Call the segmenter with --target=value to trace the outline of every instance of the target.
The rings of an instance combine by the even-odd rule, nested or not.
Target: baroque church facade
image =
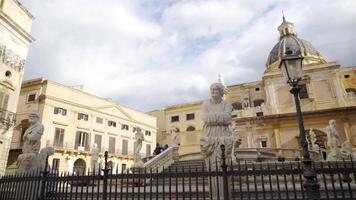
[[[341,142],[348,140],[355,146],[356,142],[356,67],[343,67],[337,62],[326,62],[320,52],[309,42],[298,37],[294,30],[294,24],[287,21],[283,16],[283,21],[278,29],[280,35],[279,40],[270,52],[266,63],[266,67],[261,80],[253,82],[227,86],[226,100],[233,105],[233,119],[234,123],[232,127],[235,138],[241,140],[240,148],[254,148],[272,152],[277,156],[291,157],[300,156],[299,130],[296,118],[295,103],[292,95],[289,91],[290,87],[286,82],[279,67],[282,56],[286,49],[299,51],[304,58],[303,63],[303,77],[300,83],[300,96],[305,128],[307,133],[312,129],[317,137],[317,144],[321,147],[328,149],[326,138],[326,127],[330,119],[335,119]],[[202,132],[201,107],[202,101],[175,105],[149,112],[157,118],[157,141],[163,144],[172,144],[170,135],[172,127],[178,127],[181,144],[179,152],[182,159],[194,159],[200,157],[199,140]],[[193,116],[190,120],[187,115]]]

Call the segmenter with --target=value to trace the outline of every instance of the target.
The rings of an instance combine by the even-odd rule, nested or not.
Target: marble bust
[[[33,112],[29,114],[29,118],[30,126],[25,132],[23,136],[23,141],[24,141],[22,149],[22,153],[33,153],[38,154],[40,150],[41,144],[41,138],[43,134],[44,130],[44,129],[43,125],[39,122],[39,117],[38,113],[34,112]]]

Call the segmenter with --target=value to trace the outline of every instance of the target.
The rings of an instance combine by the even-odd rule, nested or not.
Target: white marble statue
[[[35,112],[33,112],[29,114],[29,120],[30,126],[25,132],[23,136],[23,141],[22,153],[33,153],[38,154],[40,150],[41,142],[41,138],[43,134],[44,130],[44,128],[42,124],[40,123],[39,118],[39,114]]]
[[[327,156],[327,160],[329,161],[333,161],[341,159],[341,153],[339,145],[340,145],[339,138],[340,137],[338,132],[336,128],[336,122],[335,120],[331,120],[330,119],[329,124],[326,128],[328,144],[330,148],[330,151]]]
[[[66,172],[68,175],[72,175],[73,173],[74,167],[74,163],[76,158],[72,155],[71,154],[67,156],[66,161],[67,163]]]
[[[112,160],[112,172],[113,174],[117,174],[118,172],[118,159],[115,157],[113,157]]]
[[[99,149],[97,144],[95,143],[94,143],[91,149],[92,156],[91,157],[91,167],[93,171],[94,169],[97,170],[98,168],[98,164],[100,149]]]
[[[55,151],[53,147],[48,147],[41,149],[41,150],[39,154],[39,161],[38,165],[39,163],[39,168],[43,171],[46,165],[46,161],[47,157],[52,155],[56,152]],[[50,168],[50,166],[48,162],[47,164],[47,169],[46,169],[47,171],[51,171]]]
[[[356,151],[353,150],[353,146],[351,142],[348,140],[344,142],[341,146],[341,152],[343,156],[344,159],[350,159],[355,160],[356,158]]]
[[[207,167],[210,163],[212,169],[215,169],[216,165],[219,169],[221,165],[221,154],[222,154],[220,146],[225,145],[225,149],[226,160],[230,161],[233,145],[234,140],[231,131],[229,127],[232,122],[232,118],[231,113],[233,109],[232,105],[222,99],[224,92],[224,86],[219,83],[213,83],[210,87],[211,98],[203,102],[202,109],[203,121],[204,123],[202,136],[200,140],[200,146],[203,157],[204,156]],[[223,192],[222,183],[220,179],[218,185],[216,181],[212,181],[211,185],[212,189],[211,194],[214,198],[217,194],[217,187],[219,184],[219,190]]]
[[[315,151],[319,151],[319,147],[316,143],[317,140],[315,132],[314,133],[313,129],[310,129],[309,134],[310,142],[309,140],[310,144],[310,150]]]
[[[43,134],[44,130],[43,126],[40,122],[39,114],[36,112],[32,112],[28,115],[29,119],[30,126],[25,132],[23,136],[23,140],[24,142],[22,148],[22,154],[20,154],[17,160],[18,172],[28,172],[33,171],[40,170],[41,167],[45,165],[45,159],[43,159],[43,155],[40,155],[39,153],[41,145],[41,138]]]
[[[176,127],[172,127],[171,132],[171,136],[173,147],[179,147],[180,143],[179,138],[177,134],[178,130]]]
[[[247,97],[243,99],[242,104],[243,109],[245,109],[249,107],[250,107],[249,98]]]
[[[135,137],[136,141],[136,145],[134,151],[134,163],[132,167],[135,168],[142,168],[144,164],[141,157],[140,152],[141,151],[144,139],[144,134],[142,132],[141,128],[137,127]]]

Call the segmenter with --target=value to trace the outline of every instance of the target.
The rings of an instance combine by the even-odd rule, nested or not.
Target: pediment
[[[129,120],[132,120],[132,117],[126,112],[118,105],[107,105],[109,106],[97,107],[96,109],[102,112],[112,115]]]

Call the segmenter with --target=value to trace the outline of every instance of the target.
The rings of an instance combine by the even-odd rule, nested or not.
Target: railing
[[[0,124],[5,127],[8,128],[12,126],[16,123],[16,113],[12,112],[2,109],[0,109]]]
[[[176,154],[178,154],[178,148],[173,147],[169,147],[169,148],[165,150],[151,159],[147,161],[144,165],[144,168],[148,169],[146,170],[151,170],[160,172],[165,168],[169,166],[177,160],[179,159]]]
[[[108,153],[105,157],[105,166],[102,174],[98,171],[77,173],[73,175],[51,171],[46,167],[43,172],[27,172],[23,174],[6,175],[0,178],[0,199],[24,199],[28,200],[43,199],[49,200],[56,199],[100,199],[104,200],[111,199],[222,199],[226,200],[233,199],[247,199],[251,200],[264,199],[308,199],[306,190],[302,185],[306,182],[303,177],[304,169],[301,161],[247,163],[241,162],[236,165],[229,165],[223,154],[221,157],[222,161],[217,164],[211,164],[199,166],[184,166],[173,168],[166,168],[160,173],[149,169],[136,173],[111,173],[108,164]],[[334,199],[347,200],[356,199],[356,162],[348,159],[335,162],[316,162],[313,166],[317,174],[317,178],[320,188],[320,199]]]

